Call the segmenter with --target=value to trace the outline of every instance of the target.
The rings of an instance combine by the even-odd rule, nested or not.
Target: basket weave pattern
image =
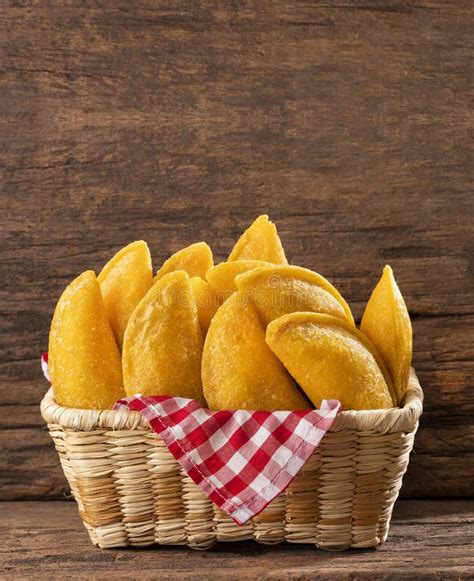
[[[51,389],[42,400],[41,410],[59,455],[63,469],[78,505],[80,514],[93,543],[103,548],[157,544],[170,545],[186,545],[195,549],[207,549],[218,541],[234,541],[251,539],[268,544],[287,542],[313,544],[322,549],[336,550],[377,546],[386,540],[392,511],[407,467],[422,409],[422,392],[413,370],[403,408],[388,410],[340,412],[319,446],[287,490],[271,502],[265,510],[243,526],[236,525],[232,519],[213,504],[186,474],[157,434],[153,433],[140,413],[125,410],[113,411],[77,410],[59,407],[54,401]]]

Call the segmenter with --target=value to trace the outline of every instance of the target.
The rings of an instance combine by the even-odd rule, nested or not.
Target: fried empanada
[[[202,364],[202,377],[204,394],[210,408],[219,410],[230,409],[265,410],[269,411],[284,410],[307,409],[311,407],[283,366],[265,343],[265,334],[254,307],[241,292],[236,292],[219,308],[211,323],[204,345]]]
[[[217,310],[223,301],[206,280],[199,277],[192,277],[191,282],[192,286],[197,308],[198,316],[201,327],[203,333],[203,337],[205,337],[211,321]]]
[[[391,384],[390,377],[375,349],[364,335],[345,321],[331,316],[314,313],[292,313],[275,320],[268,325],[266,336],[266,342],[300,386],[315,406],[319,407],[323,399],[339,399],[344,409],[358,410],[391,408],[394,404],[391,392]]]
[[[93,271],[86,271],[69,284],[58,301],[52,321],[49,338],[49,370],[55,398],[59,405],[72,408],[95,409],[108,409],[119,399],[124,396],[120,355],[107,315],[97,278]]]
[[[278,266],[274,265],[254,269],[236,277],[235,283],[239,290],[243,291],[251,297],[265,325],[285,314],[306,311],[327,314],[346,320],[354,326],[354,320],[349,307],[338,291],[322,276],[310,270],[295,266]]]
[[[402,295],[395,280],[391,267],[387,265],[367,304],[360,326],[361,330],[372,342],[380,353],[391,374],[394,384],[399,405],[401,404],[406,392],[412,357],[412,328],[410,318]]]
[[[168,273],[179,270],[183,270],[187,272],[190,277],[199,277],[204,279],[208,270],[213,267],[213,257],[211,248],[204,242],[199,242],[188,246],[178,251],[166,260],[155,276],[154,283]]]
[[[185,271],[175,271],[164,276],[154,284],[136,308],[129,321],[124,338],[122,359],[125,390],[128,396],[139,392],[143,395],[168,395],[192,398],[204,403],[201,381],[201,361],[203,341],[191,280]]]
[[[275,225],[269,219],[267,215],[260,215],[241,236],[233,248],[229,256],[228,261],[243,260],[259,260],[277,264],[287,264],[288,262]]]
[[[153,276],[151,258],[148,246],[145,241],[136,241],[119,250],[103,268],[98,277],[107,314],[119,348],[121,348],[126,327],[132,312],[151,286]]]

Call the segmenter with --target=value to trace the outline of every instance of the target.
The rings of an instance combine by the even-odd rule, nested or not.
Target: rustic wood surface
[[[388,541],[381,548],[331,553],[320,551],[309,545],[286,545],[266,546],[251,542],[218,544],[210,551],[198,552],[182,547],[170,547],[134,550],[130,549],[100,550],[93,546],[78,517],[75,503],[59,502],[6,502],[1,504],[0,534],[3,541],[0,545],[0,577],[8,579],[45,578],[49,579],[88,578],[109,580],[112,574],[115,579],[183,579],[351,579],[370,578],[379,580],[392,579],[472,579],[474,575],[474,501],[406,500],[399,502],[396,508]]]
[[[48,329],[55,302],[64,286],[85,268],[98,269],[122,245],[142,237],[150,243],[156,267],[174,250],[202,238],[212,245],[217,260],[224,258],[242,229],[259,213],[268,212],[277,223],[290,260],[326,274],[344,293],[359,317],[385,262],[392,265],[414,321],[415,365],[426,394],[426,409],[403,491],[406,496],[468,496],[474,488],[473,365],[473,220],[472,169],[469,145],[473,3],[469,1],[396,0],[337,2],[169,2],[150,0],[85,3],[6,2],[2,8],[0,78],[1,245],[0,422],[0,499],[61,498],[68,490],[37,406],[47,386],[40,373],[39,355],[47,346]],[[103,553],[106,562],[119,554]],[[278,567],[289,555],[283,550]]]

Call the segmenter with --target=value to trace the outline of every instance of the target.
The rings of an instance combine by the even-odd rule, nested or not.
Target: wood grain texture
[[[474,490],[472,378],[474,374],[473,339],[473,200],[469,133],[473,122],[469,111],[472,2],[411,1],[299,2],[172,2],[140,0],[133,3],[102,1],[95,4],[11,2],[2,10],[0,96],[1,233],[0,286],[0,498],[59,498],[68,490],[37,407],[45,387],[37,357],[47,346],[48,327],[55,303],[65,285],[82,270],[101,267],[120,246],[142,237],[150,243],[156,268],[174,250],[201,239],[210,242],[217,260],[224,259],[241,230],[259,213],[268,212],[277,225],[291,262],[319,270],[338,286],[359,317],[385,262],[392,265],[413,319],[415,334],[415,364],[426,395],[426,410],[402,493],[411,496],[467,496]]]
[[[228,578],[239,579],[348,579],[375,578],[379,580],[412,579],[471,579],[474,574],[474,556],[472,545],[474,530],[474,501],[406,501],[398,502],[394,515],[387,543],[378,549],[356,550],[334,553],[320,551],[309,545],[277,545],[272,547],[250,542],[217,544],[211,551],[198,552],[182,547],[163,547],[150,549],[100,550],[92,545],[79,519],[75,503],[59,502],[32,502],[0,503],[1,514],[0,533],[3,541],[0,547],[0,571],[7,579],[24,579],[33,576],[51,579],[85,578],[110,579],[111,572],[117,579],[136,579],[138,571],[141,579],[161,578],[216,579]]]

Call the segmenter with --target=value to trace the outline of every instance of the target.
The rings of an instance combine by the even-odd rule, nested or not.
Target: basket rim
[[[379,410],[348,410],[339,412],[329,431],[334,432],[349,429],[360,431],[376,431],[381,433],[410,432],[415,429],[423,410],[423,392],[413,367],[411,368],[407,391],[402,407]],[[55,424],[63,428],[75,431],[91,431],[95,429],[126,430],[134,430],[140,428],[151,429],[147,420],[138,412],[124,409],[118,410],[95,410],[60,407],[55,401],[52,385],[44,396],[40,405],[41,415],[48,425]]]

